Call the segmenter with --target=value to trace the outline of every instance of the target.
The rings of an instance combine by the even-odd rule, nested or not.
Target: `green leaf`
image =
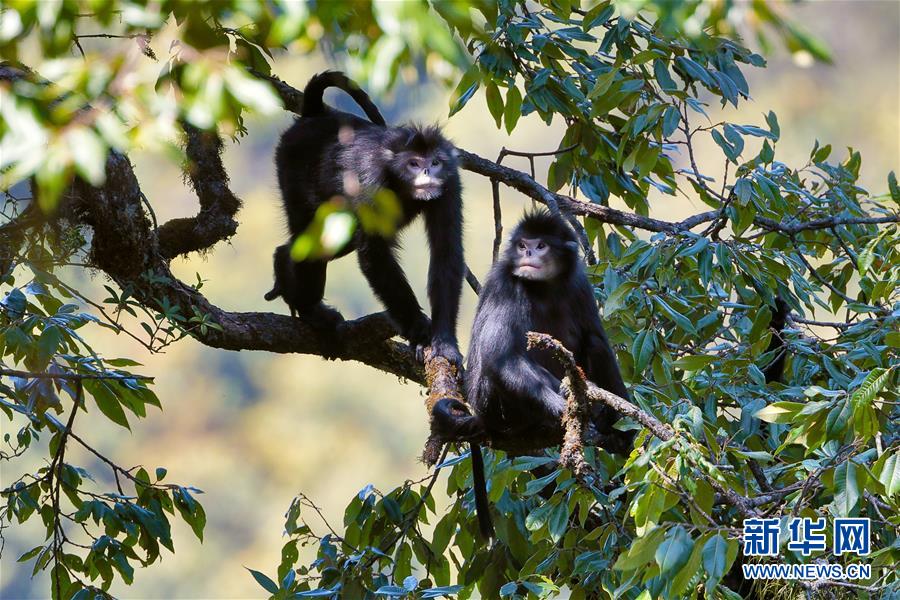
[[[718,583],[726,571],[729,565],[727,559],[729,545],[727,540],[720,534],[716,534],[707,541],[702,550],[702,563],[707,579],[707,585],[708,589],[714,588]]]
[[[677,89],[677,85],[669,73],[666,63],[661,59],[656,59],[653,64],[654,76],[664,91],[673,91]]]
[[[742,178],[737,180],[733,186],[733,191],[742,204],[745,204],[753,199],[753,184],[748,178]]]
[[[677,108],[671,106],[666,109],[663,118],[663,135],[667,138],[673,135],[677,129],[681,119],[681,115]]]
[[[673,367],[682,369],[686,371],[697,371],[715,362],[719,358],[712,355],[687,355],[671,363]]]
[[[723,152],[732,162],[736,163],[739,153],[735,147],[731,144],[716,130],[712,130],[711,135],[716,144],[721,148]]]
[[[695,542],[689,559],[674,577],[670,577],[671,583],[669,598],[682,598],[686,597],[685,590],[700,570],[701,564],[701,557],[703,546],[702,541],[710,535],[706,533]]]
[[[106,383],[101,380],[84,380],[84,389],[91,394],[102,413],[113,422],[129,429],[130,427],[125,413],[119,400],[113,392],[108,388]]]
[[[889,377],[890,369],[881,368],[879,367],[870,371],[860,386],[851,394],[851,400],[855,407],[864,404],[871,404],[875,397],[884,387]]]
[[[895,202],[900,203],[900,189],[895,172],[891,171],[888,176],[888,182],[889,190],[891,197]]]
[[[857,270],[860,275],[863,276],[868,272],[874,262],[875,256],[875,248],[887,234],[889,230],[885,230],[878,236],[872,239],[866,246],[863,251],[858,254],[856,264],[857,262]]]
[[[784,401],[774,403],[769,405],[757,412],[754,416],[764,421],[772,423],[790,423],[795,415],[805,406],[801,403]]]
[[[889,498],[900,492],[900,452],[895,451],[884,455],[877,461],[876,465],[878,468],[878,481],[885,487],[885,496]]]
[[[606,93],[611,86],[618,72],[614,67],[613,69],[596,77],[594,85],[588,94],[587,98],[591,100]]]
[[[835,508],[836,515],[841,516],[849,516],[855,507],[859,499],[860,495],[857,479],[857,466],[850,460],[846,460],[837,467],[834,472],[834,483],[835,491],[833,504]]]
[[[512,133],[521,115],[522,98],[521,94],[516,86],[512,85],[507,93],[506,104],[504,111],[504,117],[507,133]]]
[[[493,81],[487,83],[485,91],[488,108],[495,121],[497,128],[501,126],[502,119],[504,112],[503,100],[498,87]]]
[[[58,327],[52,325],[45,328],[37,342],[38,358],[41,368],[45,367],[50,360],[56,353],[63,340],[63,335],[61,331]]]
[[[279,590],[278,585],[271,579],[261,572],[245,567],[259,584],[267,591],[272,594],[276,594]]]
[[[560,502],[553,510],[550,514],[548,522],[550,537],[555,544],[562,538],[566,531],[569,518],[569,512],[568,503],[564,502]]]
[[[764,164],[770,164],[774,159],[775,154],[773,149],[768,140],[764,140],[759,156],[759,160]]]
[[[653,356],[656,345],[655,341],[656,337],[653,330],[644,330],[636,337],[632,349],[632,353],[635,357],[635,368],[637,372],[641,372],[649,363]]]
[[[716,82],[705,68],[691,59],[683,56],[675,57],[675,61],[692,79],[700,81],[712,88],[716,87]]]
[[[638,282],[629,281],[621,284],[610,294],[603,306],[603,315],[607,318],[618,310],[622,308],[624,300],[630,292],[639,286]]]
[[[19,288],[13,288],[7,295],[4,300],[3,303],[7,310],[13,318],[17,318],[23,315],[27,306],[27,301],[26,297]]]
[[[832,147],[829,143],[819,149],[813,154],[812,159],[814,163],[820,163],[826,160],[831,153]]]
[[[683,527],[679,526],[675,526],[670,531],[666,539],[660,544],[655,553],[655,560],[660,569],[660,575],[664,575],[675,572],[683,566],[689,559],[693,546],[693,541]]]
[[[554,509],[554,505],[549,503],[544,503],[529,513],[525,521],[526,528],[530,531],[537,531],[547,524],[551,513]]]
[[[203,507],[190,494],[188,490],[182,487],[179,487],[174,491],[173,496],[175,505],[183,519],[190,527],[200,541],[203,542],[203,533],[206,523],[206,516]]]
[[[751,459],[760,462],[770,462],[774,461],[774,457],[770,453],[763,451],[749,451],[737,449],[731,449],[730,451],[736,456],[747,459]]]
[[[465,73],[451,97],[449,116],[452,116],[461,110],[474,95],[479,87],[479,73],[477,67],[473,66],[470,70]]]
[[[547,475],[528,482],[523,495],[530,496],[539,492],[552,482],[558,477],[560,472],[557,469]]]
[[[585,15],[582,24],[582,30],[588,31],[608,21],[613,14],[615,9],[608,0],[599,3],[588,11]]]
[[[17,562],[25,562],[32,559],[40,553],[44,548],[44,546],[38,546],[26,552],[20,556],[17,560]]]
[[[661,527],[657,527],[633,541],[628,551],[624,553],[620,554],[614,566],[615,570],[626,571],[633,570],[643,566],[652,560],[654,560],[655,554],[666,532],[665,528]]]
[[[659,296],[654,296],[653,300],[656,305],[671,319],[683,330],[696,335],[696,329],[690,319],[679,313],[670,306]]]
[[[766,116],[766,121],[772,134],[774,140],[777,141],[780,137],[780,127],[777,119],[777,115],[773,112],[769,111]]]

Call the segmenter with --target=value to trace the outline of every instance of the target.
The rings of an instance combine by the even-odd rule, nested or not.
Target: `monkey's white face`
[[[518,278],[537,281],[546,281],[554,278],[560,273],[560,265],[551,248],[541,238],[521,238],[516,241],[516,257],[513,275]]]
[[[426,155],[410,154],[405,163],[406,176],[411,185],[414,197],[418,200],[432,200],[440,195],[444,183],[442,176],[443,162],[439,157],[432,155]]]

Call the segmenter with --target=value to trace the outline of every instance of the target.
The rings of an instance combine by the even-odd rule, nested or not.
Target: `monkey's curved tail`
[[[326,71],[311,77],[304,90],[303,103],[300,116],[307,117],[313,117],[324,113],[325,107],[323,100],[324,92],[328,87],[336,87],[342,90],[352,97],[363,110],[371,122],[377,125],[386,126],[386,121],[365,91],[343,73],[335,71]]]
[[[473,487],[477,516],[480,530],[485,539],[491,539],[494,535],[494,530],[489,510],[489,505],[486,487],[484,464],[480,445],[474,442],[470,444],[473,475]]]

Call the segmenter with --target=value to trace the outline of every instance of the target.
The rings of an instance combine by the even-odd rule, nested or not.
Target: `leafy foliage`
[[[28,39],[40,41],[34,76],[0,84],[0,170],[6,195],[0,264],[6,292],[0,309],[2,372],[0,407],[19,432],[5,437],[4,461],[28,452],[42,435],[49,439],[48,465],[4,488],[3,522],[41,518],[47,539],[21,558],[52,571],[53,598],[101,598],[115,576],[129,584],[137,561],[144,567],[158,560],[161,546],[173,550],[168,518],[177,512],[201,539],[206,517],[191,488],[164,483],[165,470],[124,469],[102,456],[114,477],[116,491],[104,491],[83,468],[65,463],[66,445],[78,444],[97,454],[73,427],[89,396],[106,418],[125,428],[159,401],[128,359],[104,359],[77,334],[83,326],[105,327],[137,337],[152,353],[186,335],[204,336],[220,327],[199,305],[190,313],[165,293],[146,299],[145,290],[116,285],[105,302],[92,302],[59,278],[58,268],[83,256],[87,238],[58,200],[74,180],[100,186],[108,175],[108,153],[151,145],[183,162],[180,123],[242,135],[245,110],[275,111],[283,100],[270,79],[270,54],[278,45],[305,52],[325,43],[379,91],[418,64],[441,82],[458,79],[450,114],[482,97],[497,126],[512,132],[526,115],[566,124],[543,188],[532,180],[536,198],[557,192],[585,215],[581,223],[593,251],[590,272],[635,405],[673,427],[675,437],[660,439],[644,428],[626,461],[594,448],[585,452],[595,476],[581,482],[559,466],[556,450],[534,458],[489,454],[488,476],[498,540],[488,547],[478,539],[468,455],[450,457],[431,478],[383,492],[367,486],[347,504],[342,529],[319,523],[320,510],[303,495],[287,511],[282,559],[272,575],[252,568],[250,574],[272,597],[490,597],[733,598],[741,519],[751,516],[864,516],[872,519],[873,579],[859,582],[859,593],[896,592],[900,487],[898,427],[898,209],[900,190],[892,172],[883,195],[873,195],[858,185],[861,156],[855,150],[835,159],[830,145],[815,144],[806,163],[795,167],[777,160],[780,124],[772,111],[756,123],[711,122],[709,103],[736,106],[750,97],[744,70],[766,63],[738,41],[730,2],[577,3],[563,0],[524,4],[511,2],[163,2],[143,4],[9,1],[0,40],[3,56],[18,60]],[[828,60],[827,49],[764,2],[753,2],[762,47],[773,33],[791,50]],[[649,218],[654,206],[679,193],[700,200],[711,210],[676,224]],[[85,23],[116,32],[108,55],[69,56],[91,36]],[[134,67],[135,49],[150,63],[157,59],[149,40],[170,35],[178,39],[162,71]],[[720,148],[725,172],[702,172],[694,149],[702,138]],[[779,357],[769,350],[773,334],[783,336],[787,367],[781,381],[767,383],[763,370]],[[12,186],[30,178],[39,207],[60,217],[50,223]],[[783,332],[770,329],[777,297],[790,309]],[[432,490],[444,472],[450,505],[439,511]],[[626,220],[608,217],[611,196],[632,209]],[[152,291],[168,276],[150,271],[138,279]],[[300,547],[313,544],[319,554],[311,565],[300,564]],[[811,562],[824,556],[805,557],[783,548],[789,562]],[[124,327],[122,317],[140,322],[140,332]],[[316,236],[327,237],[327,213]]]

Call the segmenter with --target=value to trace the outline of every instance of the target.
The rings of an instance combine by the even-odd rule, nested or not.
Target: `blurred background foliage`
[[[514,27],[493,27],[507,3],[302,2],[33,2],[9,0],[0,14],[0,57],[26,64],[51,85],[22,80],[0,87],[0,172],[8,216],[17,213],[27,192],[15,183],[34,175],[37,203],[50,212],[73,176],[99,185],[108,148],[128,152],[159,222],[195,213],[197,199],[181,182],[184,156],[178,133],[180,119],[232,135],[224,157],[235,193],[245,201],[237,234],[210,254],[176,259],[172,268],[184,282],[203,281],[202,292],[213,302],[233,310],[272,310],[261,298],[268,285],[271,249],[284,236],[271,157],[277,136],[291,120],[261,75],[274,74],[298,87],[326,66],[346,69],[374,94],[388,121],[444,121],[448,135],[462,148],[493,157],[502,146],[536,152],[566,146],[598,119],[620,151],[599,155],[573,153],[536,161],[537,179],[597,202],[674,221],[707,209],[700,191],[683,196],[664,195],[676,169],[692,168],[683,155],[668,165],[634,121],[598,113],[598,106],[628,85],[628,75],[593,78],[594,88],[579,89],[532,72],[528,87],[509,87],[508,65],[489,51],[522,43]],[[368,482],[386,493],[402,481],[428,475],[416,459],[427,433],[420,388],[356,363],[328,363],[316,357],[221,352],[187,338],[168,346],[195,322],[161,334],[164,352],[150,353],[142,343],[91,323],[91,307],[65,308],[25,288],[30,307],[54,315],[64,333],[45,356],[29,356],[38,370],[66,351],[83,355],[86,343],[105,357],[130,357],[143,364],[119,366],[156,377],[152,388],[166,410],[160,412],[137,379],[133,413],[148,415],[125,430],[93,410],[77,430],[100,452],[127,466],[165,467],[164,479],[202,488],[205,526],[202,545],[194,538],[201,513],[191,503],[185,520],[170,523],[178,559],[167,553],[126,588],[121,570],[110,588],[116,596],[150,598],[257,598],[262,590],[243,565],[274,575],[282,555],[285,506],[301,507],[317,534],[328,530],[296,496],[302,490],[334,525],[342,524],[347,504]],[[663,76],[656,55],[622,55],[627,35],[651,35],[631,28],[601,54],[666,91],[673,76],[697,78],[711,123],[753,124],[766,130],[743,158],[778,136],[778,161],[800,167],[814,158],[858,171],[857,186],[887,194],[886,174],[900,166],[898,106],[898,4],[877,2],[771,3],[619,1],[608,15],[604,4],[586,3],[580,17],[565,0],[524,6],[537,13],[565,18],[608,20],[657,22],[661,34],[703,45],[711,34],[742,38],[770,63],[765,70],[746,67],[763,61],[735,47],[730,59],[742,64],[734,89],[685,63]],[[4,530],[0,597],[47,597],[47,571],[31,579],[33,562],[14,562],[43,538],[44,528],[36,518]],[[489,269],[492,232],[488,180],[465,173],[467,262],[479,277]],[[327,297],[350,317],[380,310],[351,259],[335,263]],[[641,326],[620,310],[611,319],[614,336],[630,382],[643,370]],[[720,181],[726,154],[737,151],[735,137],[723,131],[721,140],[697,138],[695,152],[700,171]],[[539,50],[546,60],[586,64],[584,32],[557,37],[546,30]],[[3,487],[46,464],[48,434],[32,442],[35,451],[1,463]],[[75,265],[57,267],[55,275],[90,299],[106,298],[105,280]],[[406,237],[404,259],[412,282],[425,281],[425,242],[418,227]],[[114,489],[116,481],[91,452],[74,445],[65,459],[90,471],[101,490]],[[613,244],[600,243],[601,260],[628,266],[651,235],[639,231],[624,259]],[[495,490],[529,479],[522,461],[497,467]],[[434,496],[438,508],[471,527],[469,509],[441,493],[443,477]],[[50,251],[77,264],[83,239],[53,240]],[[552,548],[560,533],[545,516],[533,529],[537,545]],[[505,224],[513,225],[525,198],[504,190]],[[700,369],[691,392],[698,396],[726,385]],[[465,289],[460,332],[464,349],[476,298]],[[25,311],[9,280],[3,282],[7,319]],[[449,484],[450,492],[466,487],[466,463],[458,464]],[[597,274],[607,295],[624,281],[610,272]],[[310,564],[321,548],[300,547],[296,565]],[[23,423],[18,415],[1,425],[14,439]],[[553,589],[537,576],[519,592]],[[351,520],[372,492],[364,489],[351,506]],[[579,565],[593,572],[610,567],[589,557]],[[635,178],[603,178],[604,164],[610,173],[636,172]],[[178,503],[183,488],[156,489]],[[860,152],[859,161],[836,150],[847,145]],[[615,298],[623,307],[634,281]],[[766,326],[742,322],[745,335]],[[5,390],[12,402],[28,390]],[[896,300],[896,290],[887,288],[883,300]],[[776,112],[778,132],[765,114]],[[733,75],[727,60],[718,71]],[[674,334],[684,324],[668,322]],[[8,339],[4,350],[17,358]]]

